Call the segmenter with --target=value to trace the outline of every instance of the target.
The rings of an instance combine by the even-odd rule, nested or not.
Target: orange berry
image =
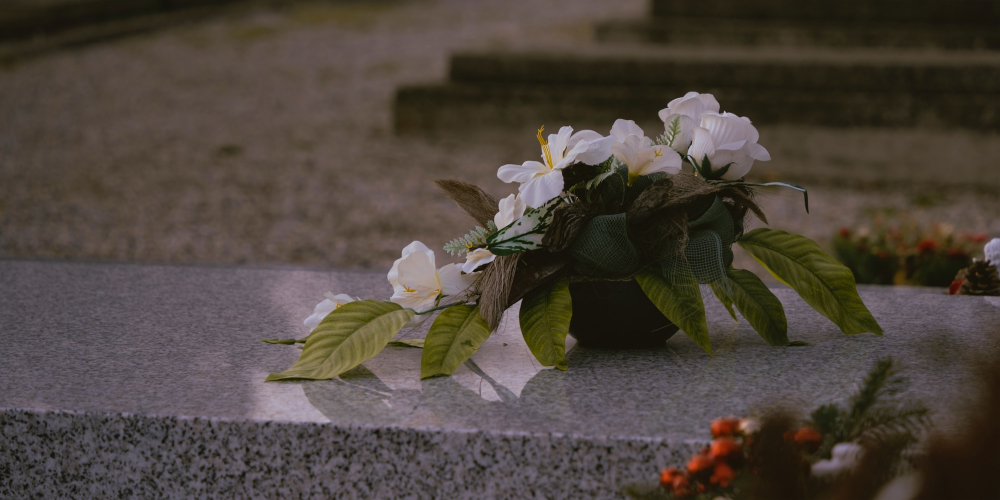
[[[794,433],[794,438],[795,442],[804,448],[809,453],[815,452],[819,447],[822,441],[822,435],[814,428],[808,426],[804,426]]]
[[[709,456],[704,454],[698,454],[693,456],[687,465],[687,468],[690,473],[695,474],[712,468],[713,462]]]
[[[678,498],[682,498],[690,495],[693,493],[690,489],[690,482],[687,477],[682,475],[678,475],[674,480],[673,485],[673,490],[674,496]]]
[[[716,438],[722,436],[731,436],[737,434],[739,427],[739,420],[735,418],[719,418],[711,422],[711,430],[713,438]]]
[[[723,487],[728,487],[736,475],[735,471],[730,466],[725,463],[716,463],[714,471],[710,479],[710,483],[714,484],[718,484]]]
[[[741,446],[736,441],[729,437],[721,437],[714,440],[711,445],[709,454],[714,460],[724,459],[741,452]]]
[[[663,488],[668,488],[673,486],[674,480],[678,477],[682,476],[681,471],[675,467],[670,467],[662,470],[660,478],[660,483]]]

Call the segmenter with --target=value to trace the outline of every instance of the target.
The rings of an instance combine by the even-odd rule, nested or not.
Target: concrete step
[[[879,24],[819,21],[804,22],[777,19],[765,20],[686,18],[670,17],[641,20],[620,20],[598,23],[595,27],[595,37],[601,42],[633,42],[697,46],[716,45],[767,47],[796,47],[811,46],[837,48],[873,47],[910,49],[917,48],[956,50],[1000,50],[1000,30],[996,26],[978,25],[946,25],[926,23]]]
[[[551,53],[547,54],[515,53],[456,54],[451,59],[450,81],[442,85],[417,85],[400,88],[395,99],[396,129],[402,133],[470,126],[469,116],[476,116],[475,124],[504,127],[520,127],[544,123],[605,124],[622,117],[640,120],[665,107],[668,101],[691,90],[714,93],[725,110],[752,117],[755,123],[895,127],[926,126],[1000,130],[1000,56],[987,54],[939,54],[825,51],[729,51],[679,50],[616,52],[606,48],[590,54]]]
[[[786,20],[861,23],[928,23],[948,25],[975,25],[1000,27],[1000,0],[818,0],[812,1],[790,0],[704,0],[697,2],[686,0],[652,0],[652,15],[659,17],[719,18],[757,20],[780,19]]]

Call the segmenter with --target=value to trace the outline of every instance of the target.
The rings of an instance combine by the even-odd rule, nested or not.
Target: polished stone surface
[[[536,461],[585,447],[599,463],[573,465],[578,494],[612,494],[624,481],[635,479],[708,438],[707,423],[718,415],[744,415],[779,403],[805,408],[846,399],[876,357],[891,355],[903,361],[915,395],[935,410],[935,423],[948,428],[957,409],[968,402],[972,361],[1000,354],[1000,302],[982,298],[945,296],[937,289],[862,288],[861,294],[886,334],[846,336],[787,289],[774,290],[785,305],[791,339],[809,342],[809,347],[768,347],[743,320],[737,325],[713,299],[706,298],[714,356],[707,355],[680,332],[658,351],[606,351],[569,347],[567,372],[540,368],[522,341],[514,314],[454,376],[419,381],[420,349],[392,347],[336,381],[264,383],[266,373],[288,368],[299,354],[297,347],[266,345],[256,339],[305,336],[303,320],[326,291],[380,299],[392,292],[382,273],[215,267],[88,264],[0,260],[0,446],[0,460],[35,450],[66,450],[65,432],[83,435],[81,447],[103,457],[108,429],[127,429],[141,443],[146,429],[166,426],[183,435],[184,446],[223,438],[198,434],[210,428],[253,458],[273,454],[276,460],[296,450],[324,448],[335,434],[341,454],[355,454],[354,446],[383,449],[367,459],[388,467],[404,455],[417,462],[397,466],[398,481],[422,467],[437,474],[464,468],[465,453],[488,453],[506,466],[534,471],[533,479],[509,483],[502,495],[523,496],[525,489],[558,493],[559,478],[545,475]],[[129,460],[81,476],[93,482],[132,488],[157,459],[146,456],[127,476]],[[276,470],[243,461],[240,466],[216,461],[218,484],[233,484],[231,475],[246,466],[265,476]],[[354,492],[377,479],[346,466],[336,478]],[[434,454],[398,455],[413,439],[430,441]],[[204,450],[156,449],[167,456],[203,455]],[[37,469],[22,464],[14,480],[29,481]],[[425,328],[401,333],[404,337],[419,337],[425,334]],[[317,480],[311,464],[300,473]],[[321,441],[295,442],[303,432],[310,437]],[[211,491],[238,494],[236,486]]]

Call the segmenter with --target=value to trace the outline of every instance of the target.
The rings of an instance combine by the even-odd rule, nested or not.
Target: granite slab
[[[789,317],[789,337],[811,343],[806,347],[775,348],[764,343],[743,320],[736,324],[714,300],[706,299],[714,354],[710,357],[680,333],[656,351],[604,351],[568,346],[568,371],[541,368],[521,341],[515,313],[454,376],[419,381],[419,349],[392,347],[336,381],[264,383],[266,374],[289,367],[300,353],[295,346],[264,345],[259,338],[306,336],[303,320],[326,291],[383,299],[392,293],[383,273],[318,271],[302,269],[72,263],[0,260],[0,498],[65,497],[518,498],[615,497],[626,482],[651,478],[661,466],[678,463],[708,439],[707,422],[721,415],[745,415],[777,404],[805,408],[846,399],[875,358],[890,355],[904,361],[915,395],[934,409],[936,426],[955,426],[955,409],[968,403],[974,361],[1000,353],[1000,301],[945,295],[936,289],[862,287],[860,293],[887,334],[846,336],[787,289],[775,289]],[[423,337],[426,326],[401,332],[401,337]]]

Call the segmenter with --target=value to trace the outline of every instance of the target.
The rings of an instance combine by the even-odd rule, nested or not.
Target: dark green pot
[[[659,348],[680,329],[666,318],[647,297],[635,279],[627,281],[605,281],[570,283],[573,310],[569,333],[584,347],[618,349]]]

